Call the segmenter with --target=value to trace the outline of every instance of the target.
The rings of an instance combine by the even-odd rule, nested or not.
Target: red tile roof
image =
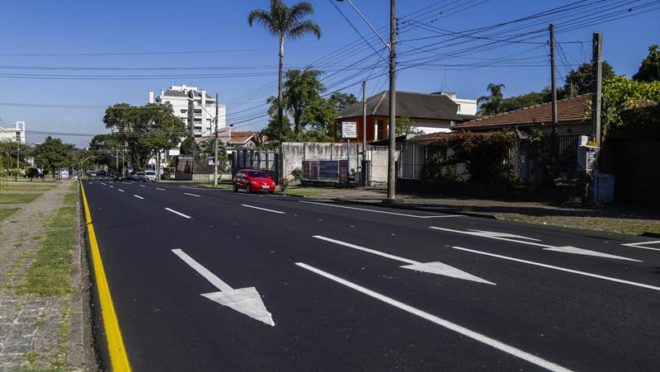
[[[487,117],[477,119],[462,123],[456,125],[455,129],[467,128],[465,129],[477,128],[502,127],[548,123],[552,123],[551,102],[542,104]],[[584,122],[590,120],[591,116],[591,96],[587,94],[557,101],[558,122]]]
[[[238,131],[231,131],[231,137],[229,141],[229,144],[233,144],[240,145],[246,144],[255,134],[254,132],[250,131],[246,131],[242,132]]]

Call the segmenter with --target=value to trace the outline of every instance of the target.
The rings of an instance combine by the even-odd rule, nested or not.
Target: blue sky
[[[219,95],[228,108],[228,121],[241,130],[260,129],[265,125],[265,98],[276,93],[277,41],[260,26],[249,27],[246,20],[249,10],[268,7],[268,0],[230,1],[156,1],[0,0],[0,126],[8,126],[19,120],[27,121],[29,142],[41,141],[45,134],[34,132],[92,134],[106,132],[102,120],[104,107],[117,103],[144,104],[149,90],[159,91],[175,84],[193,85]],[[396,4],[399,18],[399,61],[404,69],[398,73],[398,90],[425,92],[444,90],[457,92],[459,97],[475,99],[485,93],[488,82],[504,83],[506,97],[549,87],[547,34],[544,30],[550,22],[557,23],[559,79],[577,65],[590,59],[592,32],[602,32],[604,39],[604,56],[618,74],[633,75],[651,43],[660,43],[660,2],[656,0],[588,0],[584,1],[466,0],[460,2],[445,0],[400,1]],[[314,67],[325,71],[324,82],[330,91],[338,89],[360,96],[360,81],[368,78],[368,95],[387,88],[386,68],[384,47],[346,2],[335,3],[369,43],[365,43],[329,0],[314,0],[315,12],[313,18],[322,28],[322,40],[310,37],[287,42],[285,62],[288,67]],[[352,0],[378,29],[388,24],[389,2],[383,0]],[[475,29],[513,20],[557,7],[557,13],[490,29]],[[57,135],[66,141],[84,148],[91,138],[82,136]],[[387,38],[387,28],[382,28],[382,36]]]

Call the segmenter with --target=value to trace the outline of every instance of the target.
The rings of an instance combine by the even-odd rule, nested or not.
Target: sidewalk
[[[660,234],[660,210],[645,209],[624,207],[590,208],[575,208],[559,206],[538,202],[505,201],[499,200],[468,198],[460,198],[438,195],[420,195],[401,193],[396,195],[396,202],[392,207],[447,213],[454,213],[483,216],[497,219],[599,231],[638,235],[645,233]],[[358,203],[382,206],[382,202],[387,196],[386,189],[366,188],[361,187],[352,189],[330,188],[315,188],[320,191],[306,197],[316,199],[350,203]]]
[[[80,370],[84,369],[83,316],[83,305],[80,252],[79,209],[75,183],[56,184],[33,201],[23,204],[5,204],[20,209],[0,222],[0,322],[0,371],[15,370]],[[59,268],[46,258],[52,255],[69,258]],[[60,269],[62,283],[59,288],[51,276]],[[2,191],[2,193],[14,195],[35,192],[27,190]]]

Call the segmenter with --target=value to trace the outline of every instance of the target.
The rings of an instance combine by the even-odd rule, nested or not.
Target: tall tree
[[[37,166],[43,169],[49,169],[54,178],[57,169],[69,166],[73,164],[74,149],[73,145],[65,144],[58,138],[53,138],[49,136],[43,142],[35,146],[33,153]]]
[[[592,63],[584,63],[574,70],[573,70],[566,76],[564,89],[569,97],[584,94],[591,93],[593,89],[592,67]],[[603,81],[610,80],[616,76],[613,68],[606,60],[602,64],[602,77]]]
[[[482,96],[477,99],[477,103],[480,107],[479,114],[490,115],[495,114],[501,112],[501,105],[503,98],[503,90],[506,86],[504,84],[500,84],[490,83],[487,87],[487,91],[491,92],[489,96]]]
[[[313,7],[311,3],[307,1],[302,1],[290,7],[289,7],[281,0],[270,0],[270,10],[258,9],[251,11],[248,17],[248,23],[251,27],[254,22],[260,23],[273,35],[278,37],[279,43],[278,87],[278,119],[280,127],[283,131],[284,124],[283,113],[283,78],[284,46],[286,38],[296,39],[310,33],[315,35],[319,40],[321,36],[320,27],[314,21],[304,19],[313,13]]]
[[[646,58],[642,61],[639,69],[637,73],[633,75],[633,79],[637,81],[644,81],[648,82],[660,80],[660,48],[658,45],[654,44],[648,48],[649,53]]]
[[[307,111],[311,106],[320,104],[322,100],[320,94],[325,91],[324,85],[319,81],[320,71],[308,69],[302,71],[293,69],[295,70],[288,70],[286,74],[286,82],[284,83],[283,104],[293,119],[294,123],[294,133],[298,134],[302,132],[304,126],[314,119],[309,116]]]

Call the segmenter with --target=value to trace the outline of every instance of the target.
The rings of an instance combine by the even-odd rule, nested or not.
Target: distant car
[[[135,175],[135,180],[138,181],[146,182],[145,172],[136,172]]]
[[[237,172],[233,180],[233,189],[235,193],[240,189],[245,189],[248,193],[265,191],[263,192],[274,193],[276,185],[272,178],[263,171],[256,169],[242,169]]]
[[[93,171],[89,173],[89,176],[92,177],[97,177],[97,173],[94,171]]]
[[[156,181],[156,175],[155,171],[149,170],[148,170],[144,172],[144,175],[145,181],[149,181],[154,182]]]

